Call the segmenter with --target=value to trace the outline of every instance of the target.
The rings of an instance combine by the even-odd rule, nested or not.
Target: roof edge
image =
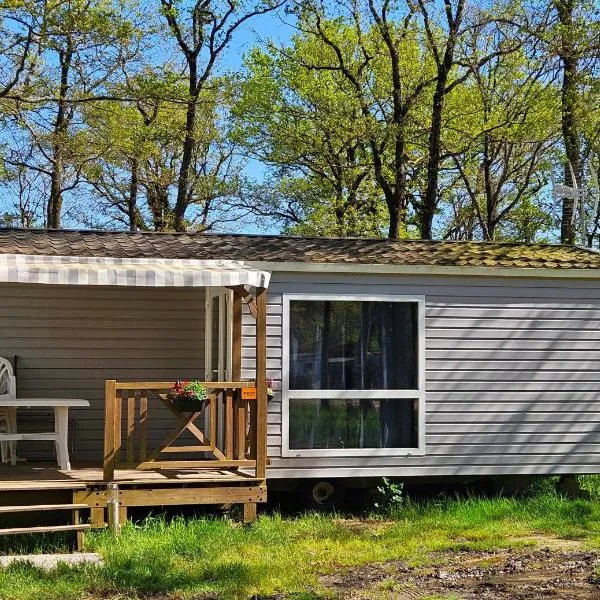
[[[282,272],[333,273],[373,274],[418,275],[435,275],[458,276],[521,278],[567,279],[600,279],[600,268],[585,268],[581,269],[567,268],[527,268],[505,267],[461,266],[380,264],[374,263],[333,263],[254,261],[248,260],[244,264],[262,270],[267,270],[273,273]]]
[[[418,243],[432,245],[447,243],[458,245],[478,245],[483,247],[498,245],[516,247],[570,248],[598,255],[600,250],[576,244],[570,245],[553,242],[529,242],[507,241],[434,239],[345,236],[326,236],[264,233],[258,232],[251,233],[218,231],[186,231],[182,232],[170,231],[136,231],[113,229],[91,229],[63,228],[59,229],[10,227],[0,226],[0,232],[7,231],[35,233],[43,233],[53,235],[59,235],[63,233],[72,233],[102,235],[109,235],[116,234],[132,236],[139,235],[149,237],[181,237],[185,236],[198,237],[218,237],[261,238],[295,240],[326,240],[333,241],[340,240],[373,243]]]

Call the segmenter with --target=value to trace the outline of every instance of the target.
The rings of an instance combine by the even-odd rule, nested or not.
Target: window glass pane
[[[390,389],[414,389],[418,387],[417,366],[418,304],[408,302],[332,301],[315,301],[291,300],[290,305],[290,389],[328,389],[351,390]]]
[[[358,399],[354,400],[340,399],[289,399],[289,449],[414,448],[418,447],[417,424],[418,401],[405,399],[375,400]]]

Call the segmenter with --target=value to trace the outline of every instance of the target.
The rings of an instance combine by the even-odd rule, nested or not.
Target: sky
[[[291,24],[291,17],[283,14],[281,10],[258,16],[250,20],[239,28],[235,34],[231,44],[222,62],[223,66],[232,69],[237,70],[242,67],[243,55],[249,51],[253,46],[271,40],[277,43],[287,42],[290,38],[294,30]]]

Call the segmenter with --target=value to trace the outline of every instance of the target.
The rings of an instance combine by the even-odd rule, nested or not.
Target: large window
[[[283,412],[284,420],[283,453],[287,456],[335,455],[376,455],[419,454],[423,452],[424,367],[423,362],[423,298],[354,296],[350,297],[291,295],[284,297],[284,330],[288,337],[284,342]]]

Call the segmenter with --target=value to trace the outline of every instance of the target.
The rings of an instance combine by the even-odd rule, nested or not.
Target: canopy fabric
[[[0,254],[0,282],[49,284],[115,286],[160,287],[199,287],[216,286],[220,287],[244,285],[260,288],[268,288],[271,272],[256,269],[245,265],[242,261],[145,258],[117,258],[6,254]]]

